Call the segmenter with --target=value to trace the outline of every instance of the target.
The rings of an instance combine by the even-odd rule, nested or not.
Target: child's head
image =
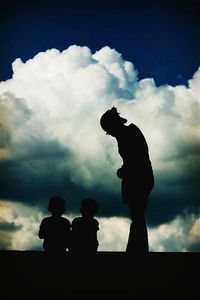
[[[50,198],[48,208],[49,212],[53,213],[52,214],[52,216],[60,216],[64,213],[65,209],[65,200],[62,198],[57,196],[53,196],[55,197]]]
[[[80,211],[82,214],[82,216],[87,217],[93,217],[97,214],[99,207],[97,203],[94,199],[90,198],[87,198],[83,200],[81,206]]]

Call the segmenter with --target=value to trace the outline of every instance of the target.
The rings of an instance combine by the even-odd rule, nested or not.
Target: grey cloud
[[[197,228],[199,225],[199,214],[192,214],[185,212],[179,215],[179,214],[172,220],[154,228],[150,227],[149,229],[149,233],[151,248],[154,251],[194,251],[200,251],[199,243],[200,241],[198,232]]]
[[[182,215],[186,213],[189,214],[197,214],[199,206],[198,197],[197,193],[195,196],[197,198],[191,198],[192,195],[189,195],[185,189],[180,192],[174,193],[166,189],[166,193],[159,191],[152,194],[150,198],[147,206],[146,213],[147,221],[148,225],[154,227],[164,223],[172,221],[177,215]]]
[[[1,123],[0,124],[0,146],[1,148],[5,148],[10,142],[11,139],[10,138],[9,132],[5,129]]]
[[[14,232],[20,230],[22,227],[22,225],[15,224],[14,222],[9,222],[1,221],[0,219],[0,230],[10,232]]]
[[[2,187],[0,193],[0,197],[14,201],[20,201],[29,205],[37,206],[44,210],[49,197],[53,195],[61,195],[67,199],[69,212],[78,212],[81,199],[85,197],[95,197],[100,203],[100,216],[128,216],[127,206],[121,202],[120,182],[116,177],[116,170],[122,163],[118,154],[116,142],[103,134],[99,125],[99,119],[102,113],[113,105],[117,106],[122,115],[140,127],[148,141],[156,180],[156,184],[147,208],[147,215],[148,223],[153,226],[172,220],[175,216],[185,211],[195,212],[199,204],[198,200],[199,190],[198,184],[199,172],[199,147],[197,143],[196,122],[193,122],[193,115],[198,106],[198,94],[194,88],[194,79],[191,80],[190,89],[183,87],[156,86],[153,79],[145,79],[138,82],[137,73],[132,63],[125,61],[118,52],[108,47],[103,48],[93,55],[87,47],[72,46],[62,52],[54,49],[38,54],[31,60],[24,63],[19,59],[13,63],[13,79],[0,84],[1,103],[6,117],[2,122],[1,128],[2,147],[8,152],[4,159],[0,162],[1,170],[0,178]]]
[[[190,252],[200,252],[200,242],[198,242],[194,243],[196,242],[189,244],[187,247],[187,251]]]
[[[7,232],[1,231],[0,232],[1,237],[0,242],[0,249],[2,250],[6,250],[10,249],[8,250],[12,249],[12,235],[8,234]]]
[[[0,178],[2,185],[0,196],[6,199],[11,199],[15,201],[21,201],[30,205],[39,206],[42,210],[46,210],[47,200],[54,195],[62,195],[67,201],[67,208],[69,212],[78,213],[81,200],[88,196],[96,198],[100,206],[99,216],[128,216],[128,211],[127,206],[122,203],[120,190],[121,184],[120,180],[115,181],[115,192],[109,192],[97,184],[90,187],[72,181],[73,173],[79,171],[72,168],[70,162],[75,159],[70,150],[64,147],[56,140],[49,141],[44,141],[33,139],[27,146],[25,153],[23,155],[23,148],[16,160],[7,160],[1,163],[1,171]],[[148,224],[153,226],[170,221],[178,214],[187,210],[194,213],[199,205],[198,201],[199,189],[196,183],[196,174],[191,171],[183,173],[182,178],[168,174],[155,174],[156,178],[156,184],[149,201],[146,212]]]

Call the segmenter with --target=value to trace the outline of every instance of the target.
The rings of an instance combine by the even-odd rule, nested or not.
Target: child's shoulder
[[[47,216],[49,217],[46,217],[42,219],[42,223],[46,223],[52,220],[52,216]]]
[[[61,217],[61,220],[66,223],[69,224],[70,224],[70,221],[66,218],[65,217]]]
[[[97,219],[93,219],[93,223],[95,227],[96,225],[97,229],[99,227],[99,223]]]
[[[46,217],[42,219],[40,226],[41,228],[48,227],[51,222],[52,217]]]
[[[77,217],[73,219],[72,224],[78,223],[82,222],[82,217]]]

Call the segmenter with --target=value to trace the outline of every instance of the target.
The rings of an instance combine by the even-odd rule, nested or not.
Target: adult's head
[[[117,111],[116,107],[112,107],[112,109],[106,111],[102,116],[100,120],[100,124],[103,130],[108,134],[114,136],[116,136],[116,134],[123,125],[124,124],[128,121],[127,120],[121,117]]]
[[[54,216],[58,216],[56,217],[60,216],[64,213],[65,209],[65,200],[62,198],[57,196],[53,196],[55,197],[50,198],[49,202],[48,209],[52,214]]]

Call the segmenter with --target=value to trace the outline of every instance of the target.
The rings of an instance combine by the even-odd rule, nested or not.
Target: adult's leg
[[[142,199],[138,197],[133,203],[129,203],[129,209],[132,222],[130,226],[130,229],[128,241],[126,252],[131,253],[144,253],[148,252],[149,247],[148,244],[148,235],[147,228],[144,215],[147,199],[148,198]]]

